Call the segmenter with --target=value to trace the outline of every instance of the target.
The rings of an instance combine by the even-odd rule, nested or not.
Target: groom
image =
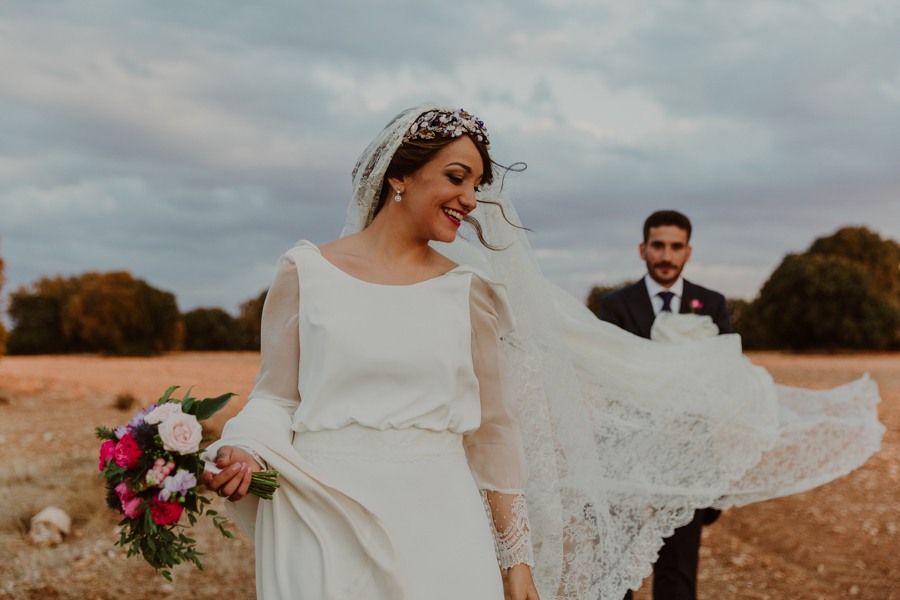
[[[686,313],[691,312],[711,316],[721,333],[734,333],[723,295],[692,283],[682,278],[681,273],[691,254],[690,238],[692,225],[686,216],[676,211],[657,211],[644,222],[643,241],[639,247],[641,259],[646,263],[647,275],[638,282],[604,296],[601,300],[601,318],[633,334],[649,339],[652,326],[657,315],[664,311]],[[699,509],[690,523],[675,530],[674,534],[665,540],[654,568],[653,600],[695,600],[698,560],[702,525],[714,523],[720,512],[713,509]],[[624,598],[630,600],[632,596],[630,589]]]

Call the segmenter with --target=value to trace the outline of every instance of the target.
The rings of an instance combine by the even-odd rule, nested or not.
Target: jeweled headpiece
[[[404,142],[419,139],[433,139],[439,137],[447,137],[456,138],[469,133],[476,141],[484,142],[486,146],[490,147],[489,135],[483,122],[461,108],[457,110],[431,110],[421,115],[410,127],[404,137]]]

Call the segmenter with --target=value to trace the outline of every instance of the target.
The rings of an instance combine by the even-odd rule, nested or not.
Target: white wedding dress
[[[527,474],[500,337],[514,328],[503,286],[490,281],[476,269],[460,266],[437,278],[406,286],[377,285],[356,279],[327,261],[310,242],[301,242],[282,257],[263,312],[261,368],[246,409],[226,425],[222,438],[209,452],[224,444],[244,446],[281,473],[281,486],[271,502],[248,499],[228,504],[228,510],[256,545],[258,598],[268,600],[346,598],[448,600],[503,600],[500,565],[533,563],[523,495]],[[320,496],[333,496],[325,501],[309,499],[309,486]],[[253,418],[272,421],[255,425]]]

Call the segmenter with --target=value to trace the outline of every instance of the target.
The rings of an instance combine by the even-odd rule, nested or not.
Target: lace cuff
[[[267,464],[261,457],[261,456],[252,449],[245,446],[237,445],[233,447],[242,449],[248,453],[259,463],[263,470],[267,470],[268,468]]]
[[[492,530],[495,542],[495,548],[501,569],[506,570],[518,564],[525,564],[530,567],[534,567],[534,560],[525,500],[524,495],[518,494],[503,494],[495,491],[481,490],[482,497]]]

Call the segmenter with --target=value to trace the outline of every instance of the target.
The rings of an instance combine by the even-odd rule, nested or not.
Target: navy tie
[[[660,292],[656,295],[663,299],[663,305],[661,310],[667,312],[672,312],[671,307],[671,300],[676,294],[670,291],[663,291],[665,292]]]

